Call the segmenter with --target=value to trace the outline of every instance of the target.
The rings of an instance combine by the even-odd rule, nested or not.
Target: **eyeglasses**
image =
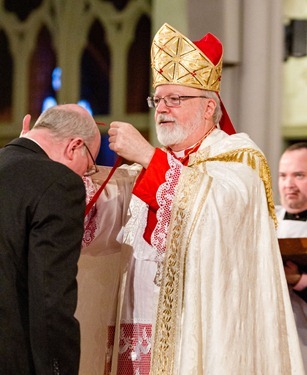
[[[88,169],[84,174],[84,176],[91,176],[96,173],[100,171],[99,170],[97,166],[94,158],[93,157],[93,156],[85,142],[84,141],[84,146],[88,152],[93,163],[94,164],[90,167]]]
[[[179,107],[181,104],[181,100],[191,99],[196,98],[208,98],[205,96],[186,96],[172,95],[168,95],[164,97],[152,96],[154,97],[149,97],[148,96],[147,101],[149,108],[156,108],[161,100],[163,100],[166,106],[169,107]]]

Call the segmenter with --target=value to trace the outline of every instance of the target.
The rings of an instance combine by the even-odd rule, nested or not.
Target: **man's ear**
[[[214,113],[216,107],[216,103],[214,99],[209,98],[207,104],[207,106],[205,112],[205,118],[207,119],[208,117],[212,117]]]
[[[30,114],[26,114],[23,120],[22,132],[21,130],[20,137],[21,137],[28,133],[30,130],[31,116]]]
[[[79,148],[83,147],[84,143],[83,139],[78,137],[79,138],[73,138],[68,144],[65,150],[65,153],[69,160],[71,160],[74,158],[74,154],[76,150],[81,149]]]

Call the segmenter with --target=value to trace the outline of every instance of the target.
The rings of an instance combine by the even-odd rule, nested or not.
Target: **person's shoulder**
[[[83,184],[82,178],[64,164],[50,159],[43,149],[41,149],[39,145],[28,139],[19,138],[9,143],[6,148],[8,151],[2,159],[1,157],[1,174],[3,178],[17,182],[19,180],[23,181],[24,184],[30,184],[36,186],[45,186],[57,180],[64,179],[68,182]]]
[[[48,158],[49,159],[44,159],[36,163],[37,168],[40,172],[38,173],[45,177],[44,178],[50,182],[55,181],[62,181],[66,183],[70,183],[82,185],[84,184],[82,178],[76,173],[71,169],[65,165],[61,163]]]
[[[24,137],[20,137],[12,140],[8,143],[2,148],[2,151],[14,151],[14,152],[23,150],[26,151],[45,153],[45,151],[40,147],[38,143],[33,140],[29,138]],[[13,147],[16,146],[18,147]]]
[[[238,133],[230,135],[226,134],[223,130],[216,129],[208,138],[201,147],[204,148],[210,146],[211,154],[213,155],[217,154],[221,154],[229,152],[233,152],[235,150],[243,150],[246,152],[250,152],[250,151],[259,153],[263,155],[263,153],[253,140],[249,136],[248,134],[244,133]]]
[[[242,132],[240,133],[233,134],[228,136],[228,141],[234,145],[234,146],[242,148],[248,148],[256,150],[261,151],[259,147],[257,145],[250,137],[247,133]]]
[[[67,204],[79,202],[85,198],[86,191],[84,182],[81,177],[65,165],[50,159],[41,163],[37,163],[37,169],[38,173],[28,184],[36,185],[35,190],[40,197],[45,200],[55,199],[60,202],[66,201]]]

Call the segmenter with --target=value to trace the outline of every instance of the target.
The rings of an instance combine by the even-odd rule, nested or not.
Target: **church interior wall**
[[[307,21],[307,3],[303,0],[279,0],[250,2],[246,0],[78,0],[33,0],[22,4],[14,2],[0,2],[0,147],[19,134],[23,116],[30,112],[33,122],[43,107],[43,101],[49,96],[58,103],[84,100],[90,105],[96,120],[108,123],[115,119],[131,122],[149,139],[156,144],[152,113],[146,108],[146,96],[152,92],[150,77],[150,46],[153,35],[164,22],[168,22],[193,40],[199,39],[207,32],[211,32],[221,39],[224,46],[224,60],[221,97],[237,130],[250,134],[267,156],[275,181],[279,156],[285,146],[298,140],[307,139],[307,107],[305,103],[307,95],[307,42],[302,35]],[[60,87],[54,88],[52,78],[56,68],[60,68]],[[106,129],[100,129],[105,135]]]

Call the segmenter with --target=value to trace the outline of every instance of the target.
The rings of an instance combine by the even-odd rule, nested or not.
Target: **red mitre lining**
[[[208,32],[203,38],[197,41],[193,41],[193,42],[215,66],[218,64],[222,56],[223,52],[223,48],[222,44],[219,39],[212,34]],[[235,134],[236,132],[223,103],[218,93],[219,98],[221,103],[221,107],[223,115],[220,121],[220,128],[228,134]]]
[[[214,36],[213,34],[209,33],[207,33],[203,38],[197,41],[193,41],[193,42],[205,55],[214,65],[217,65],[222,57],[223,49],[222,45],[219,39]]]

